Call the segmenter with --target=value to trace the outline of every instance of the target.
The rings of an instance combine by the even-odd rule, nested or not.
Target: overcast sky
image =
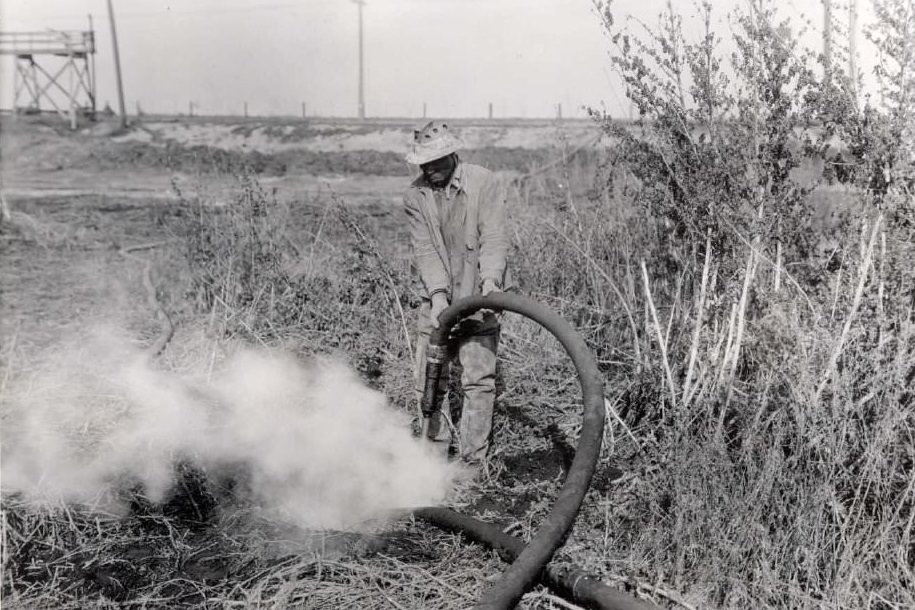
[[[552,117],[561,103],[564,116],[583,116],[582,105],[604,106],[617,117],[628,113],[628,104],[607,59],[609,44],[590,0],[366,0],[364,20],[366,115],[421,117],[424,101],[430,116],[465,117],[486,116],[491,101],[495,117]],[[138,101],[146,112],[184,113],[192,101],[200,114],[241,114],[246,101],[251,114],[299,114],[304,101],[310,115],[353,116],[357,113],[358,39],[357,6],[350,0],[114,0],[125,92],[129,113]],[[118,109],[106,0],[0,0],[0,28],[4,31],[38,31],[46,29],[87,29],[91,13],[96,29],[99,108],[107,102]],[[800,25],[803,14],[811,23],[807,41],[816,45],[823,24],[821,0],[775,0],[780,12]],[[616,19],[629,15],[654,25],[667,0],[614,0]],[[0,108],[13,107],[13,60],[5,55],[0,62]],[[729,38],[728,12],[746,0],[713,0],[719,36]],[[860,36],[861,70],[872,70],[872,51]],[[869,0],[859,0],[862,24],[872,17]],[[837,21],[844,26],[847,8],[837,7]],[[673,2],[685,11],[692,3]]]

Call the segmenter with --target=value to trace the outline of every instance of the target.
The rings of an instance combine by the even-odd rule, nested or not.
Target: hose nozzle
[[[429,433],[431,421],[431,416],[426,416],[424,415],[422,419],[421,425],[420,438],[424,441],[429,441]]]
[[[437,344],[430,341],[426,353],[426,364],[424,389],[420,404],[423,417],[420,438],[428,441],[432,416],[440,409],[442,396],[440,389],[440,381],[443,367],[447,355],[447,351],[444,345]]]

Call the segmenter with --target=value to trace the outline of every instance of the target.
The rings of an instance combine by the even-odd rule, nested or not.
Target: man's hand
[[[443,292],[438,292],[432,295],[431,308],[430,314],[431,322],[434,328],[439,328],[439,321],[438,319],[440,315],[449,305],[447,294]]]
[[[491,293],[501,291],[500,287],[495,280],[491,279],[485,279],[482,285],[481,292],[482,296],[486,296]]]

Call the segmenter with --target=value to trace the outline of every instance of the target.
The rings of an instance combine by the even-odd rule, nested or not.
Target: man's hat
[[[446,123],[439,121],[431,121],[420,129],[414,131],[414,139],[411,151],[404,157],[409,164],[421,165],[446,156],[459,150],[462,146],[460,139],[451,133]]]

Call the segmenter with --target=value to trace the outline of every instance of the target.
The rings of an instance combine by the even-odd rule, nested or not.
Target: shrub
[[[587,331],[611,380],[611,400],[635,435],[613,445],[637,477],[617,493],[619,510],[603,527],[650,580],[666,579],[695,599],[721,607],[867,607],[877,595],[889,608],[912,605],[912,533],[915,422],[908,387],[915,373],[911,287],[915,285],[909,177],[911,85],[897,86],[910,97],[889,98],[890,106],[859,108],[850,94],[849,79],[833,70],[817,77],[815,57],[797,46],[795,33],[766,2],[755,2],[732,19],[736,52],[729,62],[722,58],[707,2],[698,9],[707,30],[701,40],[690,43],[670,6],[657,32],[617,28],[609,3],[596,4],[614,46],[612,60],[640,114],[632,126],[593,112],[612,143],[595,192],[586,200],[559,201],[540,230],[531,232],[524,280],[536,291],[552,295],[566,315]],[[883,24],[874,35],[900,66],[911,65],[912,20],[903,21],[904,3],[884,3]],[[844,187],[830,186],[811,168],[832,156],[837,141],[857,159]],[[887,70],[898,79],[912,79],[905,70]]]

